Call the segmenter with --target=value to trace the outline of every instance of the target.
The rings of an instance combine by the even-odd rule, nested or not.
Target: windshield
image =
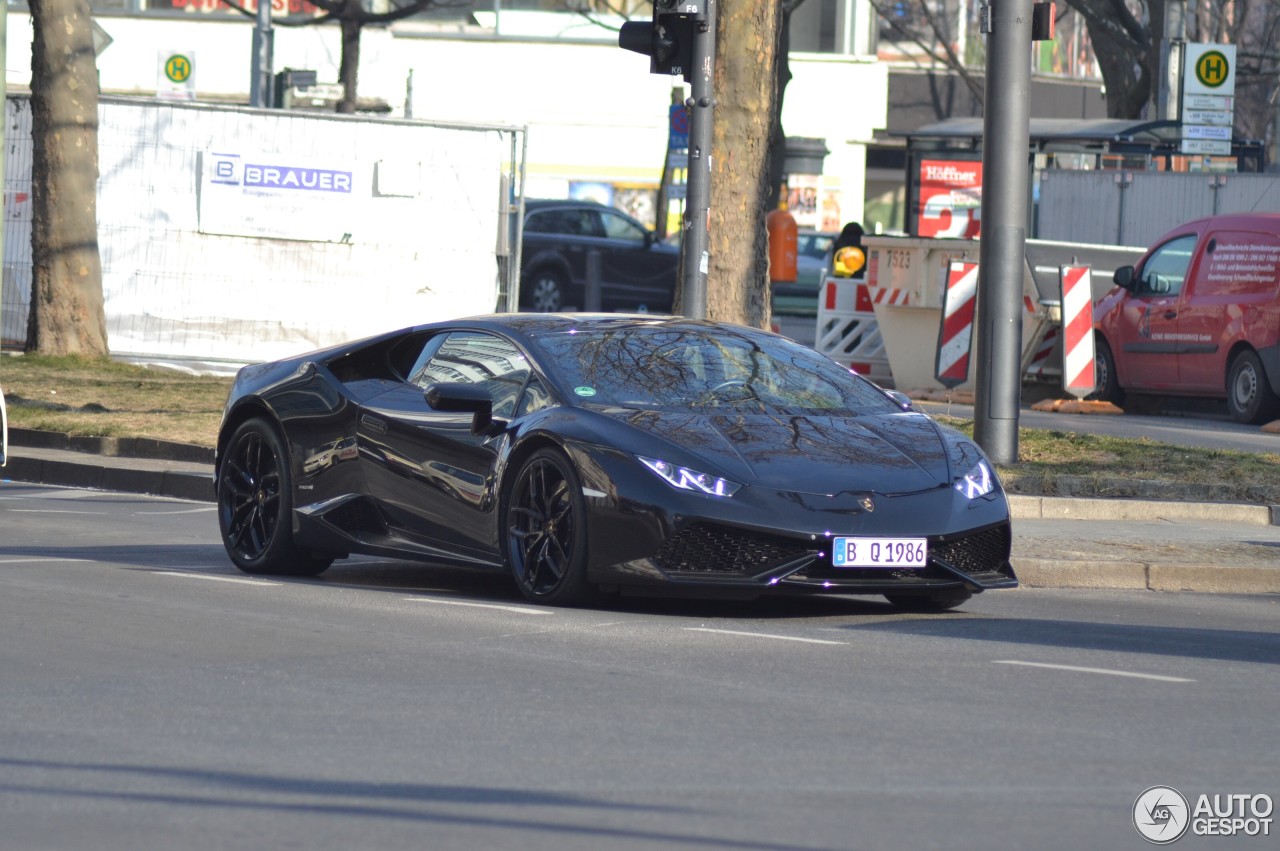
[[[782,338],[746,329],[654,324],[593,329],[589,326],[537,335],[534,342],[547,354],[543,361],[556,372],[567,394],[586,404],[674,411],[722,411],[727,408],[747,412],[844,416],[900,412],[901,408],[873,385],[816,352]]]

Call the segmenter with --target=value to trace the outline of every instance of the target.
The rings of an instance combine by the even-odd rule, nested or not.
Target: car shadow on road
[[[861,596],[806,594],[767,594],[754,598],[733,595],[727,592],[715,595],[682,594],[679,588],[659,586],[649,592],[601,593],[582,609],[597,611],[673,617],[778,620],[902,614],[878,595]],[[382,589],[400,592],[442,593],[452,596],[474,597],[485,602],[515,605],[539,605],[524,598],[507,572],[461,568],[416,562],[358,557],[348,561],[337,562],[321,576],[303,581],[372,590]]]
[[[840,627],[850,631],[875,631],[952,640],[978,641],[1016,645],[1031,645],[1253,663],[1280,664],[1280,634],[1214,629],[1115,624],[1062,620],[988,616],[975,618],[940,617],[855,624]]]

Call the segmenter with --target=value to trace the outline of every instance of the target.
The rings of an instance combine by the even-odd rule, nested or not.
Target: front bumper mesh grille
[[[708,523],[697,523],[683,529],[666,541],[653,558],[658,567],[667,573],[732,576],[753,576],[815,553],[816,549],[793,539]]]
[[[975,578],[981,578],[988,575],[1003,575],[1011,550],[1011,530],[1009,525],[1005,524],[957,539],[931,545],[931,556]]]

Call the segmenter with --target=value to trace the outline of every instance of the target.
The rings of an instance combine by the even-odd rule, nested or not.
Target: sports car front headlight
[[[980,460],[973,466],[971,470],[953,485],[955,489],[970,500],[985,496],[995,490],[997,486],[996,477],[985,460]]]
[[[637,459],[672,486],[678,489],[703,493],[716,496],[730,497],[742,486],[731,481],[657,459],[649,458],[636,455]]]

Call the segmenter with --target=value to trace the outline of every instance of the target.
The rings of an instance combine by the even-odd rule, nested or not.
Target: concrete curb
[[[1015,519],[1095,520],[1191,520],[1256,525],[1276,525],[1277,506],[1228,503],[1190,502],[1117,498],[1101,499],[1037,496],[1008,494],[1011,514]]]
[[[15,456],[11,454],[8,464],[0,470],[0,478],[42,484],[147,494],[208,502],[214,501],[213,478],[212,471],[205,473],[181,470],[147,470],[80,462]]]
[[[1076,561],[1014,557],[1011,561],[1022,587],[1033,588],[1141,590],[1176,592],[1253,594],[1280,594],[1280,569],[1260,566],[1229,566],[1206,564],[1188,564]]]

